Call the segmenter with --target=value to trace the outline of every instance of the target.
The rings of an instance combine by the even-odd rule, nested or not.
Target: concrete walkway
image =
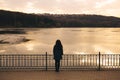
[[[25,71],[27,72],[19,71],[18,72],[16,71],[12,72],[0,72],[0,80],[120,80],[120,71],[62,71],[58,72],[50,71]]]

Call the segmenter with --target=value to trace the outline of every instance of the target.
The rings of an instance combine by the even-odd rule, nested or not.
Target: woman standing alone
[[[53,49],[53,53],[55,61],[55,66],[56,72],[59,72],[60,62],[60,61],[62,58],[63,52],[63,48],[62,44],[60,40],[56,40],[56,42]]]

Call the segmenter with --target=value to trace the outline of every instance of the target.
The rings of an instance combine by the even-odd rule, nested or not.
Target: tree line
[[[10,11],[0,10],[0,27],[2,28],[9,27],[7,28],[12,27],[18,28],[16,27],[23,27],[30,28],[34,27],[38,28],[41,27],[45,28],[43,27],[120,27],[120,18],[115,17],[111,16],[94,15],[78,14],[30,14],[18,12],[14,12]]]

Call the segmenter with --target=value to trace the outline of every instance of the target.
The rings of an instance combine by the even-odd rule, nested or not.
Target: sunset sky
[[[61,14],[96,14],[100,15],[113,16],[120,17],[120,0],[0,0],[0,9],[15,11],[18,11],[28,13],[44,13]]]

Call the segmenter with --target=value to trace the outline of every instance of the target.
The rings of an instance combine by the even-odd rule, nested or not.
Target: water
[[[120,52],[120,28],[34,28],[30,29],[24,28],[20,30],[27,32],[24,34],[0,34],[0,41],[4,39],[5,40],[3,41],[8,43],[4,43],[0,44],[0,53],[3,54],[3,53],[10,54],[16,54],[20,53],[25,54],[43,54],[46,52],[52,54],[53,47],[57,39],[60,39],[63,45],[64,50],[64,54],[98,54],[99,51],[104,54],[119,54]],[[25,39],[29,39],[30,41],[23,42],[24,37]],[[2,31],[5,29],[0,29]]]

